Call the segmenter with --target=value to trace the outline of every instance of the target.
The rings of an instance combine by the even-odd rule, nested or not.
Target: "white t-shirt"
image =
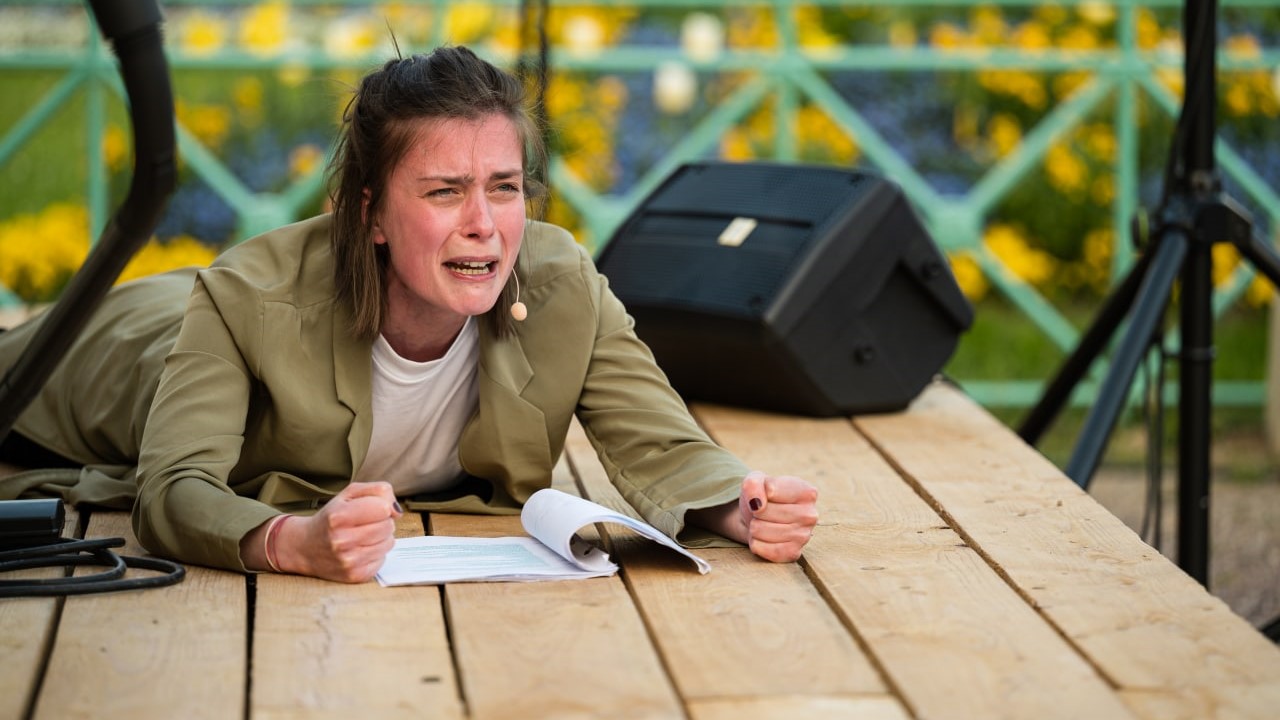
[[[372,356],[372,437],[367,457],[355,477],[356,481],[388,481],[399,496],[446,489],[459,481],[463,471],[457,459],[458,440],[465,424],[474,413],[478,404],[477,368],[479,348],[477,327],[474,318],[469,318],[444,357],[423,363],[401,358],[381,335],[374,342]]]

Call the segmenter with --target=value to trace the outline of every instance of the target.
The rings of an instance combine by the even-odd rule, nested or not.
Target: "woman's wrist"
[[[742,520],[738,500],[716,506],[691,510],[686,515],[686,521],[690,524],[704,529],[744,544],[748,544],[749,538],[747,529]]]
[[[270,570],[276,573],[283,572],[279,563],[277,555],[278,537],[283,527],[293,516],[286,514],[276,516],[269,521],[264,535],[263,548],[264,559]]]

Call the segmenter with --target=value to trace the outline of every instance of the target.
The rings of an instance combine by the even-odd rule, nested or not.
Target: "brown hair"
[[[389,175],[409,147],[421,119],[475,119],[498,112],[513,121],[524,146],[525,195],[532,200],[542,198],[545,189],[534,177],[546,160],[545,146],[520,81],[464,47],[441,47],[430,53],[394,59],[364,77],[344,112],[343,125],[329,169],[333,219],[331,239],[335,263],[335,283],[338,302],[349,305],[353,319],[351,332],[362,339],[373,339],[381,329],[386,309],[387,250],[372,240],[373,223],[381,208]],[[484,316],[500,337],[513,331],[505,309],[515,300],[512,282],[508,282],[495,306]]]

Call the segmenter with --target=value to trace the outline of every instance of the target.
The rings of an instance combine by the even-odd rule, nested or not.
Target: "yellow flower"
[[[1245,116],[1251,114],[1254,107],[1252,95],[1247,86],[1239,82],[1229,82],[1226,87],[1223,96],[1223,103],[1230,114],[1236,116]]]
[[[726,23],[728,34],[728,44],[732,47],[765,48],[775,48],[781,43],[776,23],[771,10],[752,7],[740,7],[730,11]]]
[[[190,106],[180,100],[174,104],[178,121],[204,144],[213,149],[218,148],[230,132],[231,114],[227,108],[215,105],[205,104]]]
[[[515,13],[506,13],[493,31],[490,38],[490,44],[494,52],[501,56],[509,58],[514,57],[520,48],[520,26]]]
[[[720,146],[720,154],[723,159],[735,162],[741,162],[751,160],[756,157],[755,150],[747,133],[739,128],[732,128],[722,136]]]
[[[87,256],[90,246],[88,212],[83,206],[67,204],[53,204],[36,214],[19,215],[0,224],[0,282],[28,303],[53,301]]]
[[[371,18],[363,16],[349,16],[327,23],[324,39],[325,51],[335,57],[344,58],[358,57],[369,53],[375,48],[378,40],[378,29]]]
[[[1021,141],[1022,137],[1022,131],[1018,120],[1012,115],[1005,113],[998,113],[991,118],[987,127],[990,149],[997,158],[1003,158],[1015,150]]]
[[[199,10],[189,13],[179,28],[179,43],[183,50],[194,55],[206,55],[214,53],[226,43],[227,30],[226,23],[221,17]]]
[[[823,18],[821,9],[815,6],[805,5],[796,8],[795,13],[797,32],[797,40],[800,46],[811,49],[832,49],[841,43],[838,38],[830,33],[823,24]]]
[[[1032,247],[1017,229],[1008,224],[995,224],[987,228],[982,241],[1000,261],[1008,271],[1025,282],[1033,284],[1041,283],[1054,275],[1054,262],[1048,254]]]
[[[1097,25],[1105,25],[1114,21],[1116,16],[1114,6],[1109,2],[1104,2],[1096,0],[1084,0],[1077,8],[1077,12],[1083,19],[1092,24]]]
[[[970,300],[975,302],[983,298],[989,290],[989,283],[978,264],[969,253],[959,253],[948,256],[953,274],[964,295]]]
[[[1033,12],[1033,16],[1040,22],[1050,27],[1055,27],[1064,23],[1067,18],[1067,10],[1058,3],[1045,3],[1036,6]]]
[[[1078,25],[1070,29],[1059,37],[1057,43],[1060,47],[1066,50],[1083,51],[1096,49],[1101,44],[1095,31],[1088,26]]]
[[[988,5],[982,5],[973,9],[970,20],[970,26],[981,44],[990,45],[1000,45],[1004,43],[1007,32],[1007,27],[999,7]]]
[[[547,110],[549,117],[554,119],[563,118],[583,108],[585,104],[584,82],[577,76],[556,73],[551,76],[546,93]]]
[[[1085,237],[1082,244],[1082,257],[1085,264],[1096,272],[1109,272],[1115,241],[1114,229],[1109,228],[1104,228],[1091,231]]]
[[[207,267],[217,255],[216,251],[204,245],[190,236],[182,235],[173,238],[164,243],[153,238],[130,260],[117,280],[117,284],[143,277],[189,266]]]
[[[1140,7],[1137,16],[1136,38],[1139,48],[1150,49],[1156,47],[1162,39],[1162,31],[1153,11],[1146,7]]]
[[[1085,187],[1087,168],[1085,164],[1075,153],[1071,148],[1063,144],[1059,143],[1050,147],[1045,158],[1045,166],[1050,184],[1057,190],[1067,193],[1077,193]]]
[[[1275,293],[1275,289],[1269,279],[1259,273],[1254,278],[1245,292],[1245,298],[1249,305],[1255,307],[1264,307],[1271,303]]]
[[[1222,286],[1230,280],[1240,260],[1240,255],[1234,244],[1223,242],[1212,245],[1212,268],[1213,282],[1215,286]]]
[[[977,79],[982,86],[992,92],[1016,98],[1032,109],[1042,109],[1048,100],[1042,80],[1037,75],[1024,71],[1004,70],[978,71]]]
[[[283,48],[287,39],[290,20],[289,5],[281,0],[271,0],[248,10],[242,18],[239,33],[239,44],[256,54],[265,55],[277,53]]]
[[[1182,69],[1166,68],[1157,68],[1155,72],[1157,79],[1180,100],[1184,93],[1184,77]]]
[[[290,177],[296,180],[311,174],[324,162],[325,154],[323,149],[313,144],[303,144],[294,148],[290,153],[289,157]]]
[[[1223,44],[1224,50],[1228,53],[1243,58],[1255,59],[1261,56],[1261,48],[1257,37],[1248,33],[1247,35],[1235,35],[1227,38]]]
[[[1070,71],[1059,74],[1053,81],[1053,89],[1056,96],[1060,98],[1064,98],[1069,96],[1093,77],[1092,73],[1085,71]]]
[[[971,105],[961,104],[955,108],[952,131],[953,138],[958,146],[967,150],[972,150],[978,142],[978,113]]]
[[[306,64],[299,62],[286,62],[280,66],[277,72],[277,77],[283,85],[289,88],[295,88],[301,85],[310,77],[310,69]]]
[[[890,45],[894,47],[912,47],[916,45],[918,41],[918,34],[916,26],[911,20],[905,19],[898,19],[891,22],[888,29],[888,40]]]
[[[827,163],[850,165],[857,159],[860,151],[855,141],[820,108],[813,105],[806,105],[798,111],[796,121],[797,130],[803,152],[814,159]]]
[[[445,20],[445,24],[448,41],[455,44],[463,44],[472,42],[481,37],[487,32],[494,18],[493,9],[488,3],[472,2],[461,2],[449,5]]]
[[[1113,201],[1115,196],[1113,176],[1107,175],[1099,175],[1093,182],[1091,186],[1091,194],[1094,201],[1097,205],[1104,206],[1109,206]]]
[[[627,103],[629,94],[626,84],[616,75],[608,75],[601,78],[596,84],[596,91],[595,96],[602,109],[615,113],[623,109]]]
[[[102,154],[108,168],[113,171],[121,169],[130,159],[130,135],[118,125],[111,123],[106,128],[102,140]]]
[[[243,114],[252,115],[258,115],[263,108],[264,89],[260,79],[253,76],[244,76],[236,80],[232,88],[232,99],[236,109]]]
[[[929,41],[932,46],[944,49],[956,49],[971,45],[970,39],[963,29],[949,23],[940,23],[931,28]]]
[[[1115,157],[1117,142],[1114,133],[1109,125],[1102,123],[1092,123],[1082,128],[1081,132],[1085,146],[1095,158],[1107,162],[1113,162]]]
[[[1035,21],[1029,21],[1019,25],[1012,34],[1013,45],[1024,50],[1043,50],[1052,46],[1052,38],[1047,28],[1043,23]]]

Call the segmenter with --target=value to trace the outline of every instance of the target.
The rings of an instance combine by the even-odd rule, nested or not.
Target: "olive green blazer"
[[[366,456],[371,434],[371,346],[349,334],[350,311],[335,302],[329,216],[320,216],[249,239],[226,252],[208,269],[180,271],[128,283],[114,290],[39,397],[18,421],[15,430],[86,467],[79,471],[32,471],[0,480],[0,497],[52,493],[72,502],[131,508],[137,538],[152,552],[199,564],[242,570],[238,544],[245,534],[280,511],[310,512],[349,483]],[[617,490],[650,524],[690,545],[723,544],[716,536],[684,530],[685,512],[734,500],[747,467],[712,442],[698,426],[634,333],[631,319],[581,247],[560,227],[529,222],[517,269],[529,317],[504,339],[480,323],[479,407],[460,437],[459,460],[469,478],[448,493],[407,499],[416,509],[509,514],[549,481],[573,415],[577,415]],[[0,336],[0,362],[9,367],[34,329],[32,322]]]

